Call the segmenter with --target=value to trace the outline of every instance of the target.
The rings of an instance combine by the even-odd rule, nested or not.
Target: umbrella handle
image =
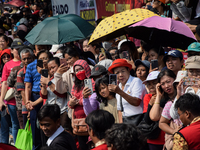
[[[149,40],[150,42],[153,35],[154,30],[153,28],[149,37]]]

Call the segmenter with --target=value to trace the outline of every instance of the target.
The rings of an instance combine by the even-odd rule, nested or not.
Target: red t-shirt
[[[159,137],[156,139],[147,139],[147,143],[158,145],[164,145],[165,143],[165,138],[164,140],[165,132],[161,130]],[[149,102],[152,96],[152,94],[147,94],[144,96],[143,103],[143,113],[146,113],[147,111]]]
[[[9,76],[12,69],[13,68],[16,66],[20,66],[21,62],[22,61],[15,61],[11,60],[5,64],[3,70],[2,75],[1,82],[6,81],[7,81],[8,77]],[[14,98],[10,100],[5,102],[6,104],[15,105],[16,105],[16,103],[15,98]]]

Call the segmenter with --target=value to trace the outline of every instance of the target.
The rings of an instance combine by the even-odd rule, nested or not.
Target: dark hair
[[[129,47],[130,51],[129,50],[130,56],[132,59],[134,61],[138,59],[139,59],[139,54],[137,49],[134,43],[135,42],[130,41],[126,41],[122,43],[120,47],[124,45],[127,45]]]
[[[56,104],[47,104],[43,106],[39,111],[37,116],[39,121],[40,121],[46,117],[52,118],[51,119],[55,122],[60,118],[60,107]]]
[[[164,56],[165,54],[165,52],[163,48],[158,46],[152,46],[154,47],[150,47],[148,51],[148,53],[151,49],[152,50],[158,54],[158,56]]]
[[[5,35],[0,35],[0,37],[1,37],[7,42],[9,42],[9,38]]]
[[[56,61],[55,62],[59,67],[60,65],[60,59],[57,57],[53,57],[49,59],[48,63],[52,61]]]
[[[163,69],[165,70],[162,70],[159,74],[157,78],[159,84],[161,79],[161,78],[166,75],[167,76],[168,76],[174,79],[175,81],[176,77],[176,76],[172,70],[168,69]],[[164,93],[164,98],[167,98],[168,96],[168,94],[166,93]],[[173,84],[175,91],[176,93],[176,88],[175,84]],[[162,88],[161,89],[162,91]]]
[[[97,25],[104,19],[100,18],[95,21]]]
[[[178,108],[183,112],[187,111],[191,112],[191,114],[195,116],[195,117],[200,116],[200,100],[198,95],[191,93],[187,93],[181,96],[180,97],[176,102],[175,104],[175,108],[178,109]]]
[[[80,91],[84,85],[84,81],[80,80],[76,77],[76,76],[75,74],[74,87],[78,90],[76,91]]]
[[[94,54],[90,51],[86,51],[88,52],[82,52],[80,58],[85,60],[89,65],[95,66],[95,62],[96,64],[95,59],[95,58]],[[89,61],[89,58],[93,60],[94,60],[94,64],[90,59]]]
[[[88,128],[93,130],[95,136],[99,139],[100,139],[100,140],[105,138],[105,134],[106,130],[111,128],[111,127],[115,122],[115,120],[113,116],[110,112],[103,110],[95,110],[89,114],[86,118],[85,120],[86,124],[90,127]]]
[[[51,147],[47,146],[44,146],[39,149],[41,150],[64,150],[66,149],[61,147],[55,146],[49,146]]]
[[[106,106],[107,106],[108,100],[100,95],[99,91],[101,83],[102,84],[108,86],[109,82],[109,76],[107,75],[105,76],[104,76],[96,80],[95,85],[95,89],[97,96],[97,100],[101,103],[102,101],[105,105]],[[109,93],[114,97],[115,97],[115,93],[111,92]]]
[[[114,49],[118,51],[118,48],[116,47],[110,47],[107,51],[109,52]]]
[[[52,58],[53,58],[53,56],[49,51],[45,50],[40,50],[42,51],[38,52],[37,56],[37,60],[42,53],[46,53],[47,54],[49,59]]]
[[[67,54],[73,57],[79,57],[80,56],[78,50],[77,52],[76,48],[70,45],[69,45],[65,46],[65,47],[63,51],[63,56],[65,59],[65,54]]]
[[[138,150],[142,149],[142,148],[144,144],[144,138],[141,133],[139,129],[133,125],[129,124],[114,124],[111,128],[106,131],[106,134],[105,139],[108,146],[109,148],[112,144],[115,150],[132,150],[134,147],[134,150]]]
[[[168,76],[174,79],[175,81],[176,77],[176,76],[172,70],[168,69],[163,69],[165,70],[162,70],[159,74],[157,78],[158,79],[158,83],[160,83],[161,78],[166,75],[167,76]]]
[[[148,76],[149,72],[149,68],[145,66],[145,65],[141,63],[140,65],[136,66],[135,72],[136,70],[137,72],[137,68],[141,65],[143,65],[145,67],[146,71],[146,78]]]

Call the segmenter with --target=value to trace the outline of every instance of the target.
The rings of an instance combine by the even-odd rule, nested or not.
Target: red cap
[[[117,59],[115,60],[114,60],[112,64],[108,69],[109,72],[112,73],[113,73],[113,69],[119,67],[127,67],[131,70],[132,69],[132,65],[128,63],[125,59]]]
[[[10,61],[12,59],[11,50],[9,49],[5,49],[3,50],[2,50],[0,54],[0,59],[6,52],[9,56],[10,54]],[[0,61],[0,66],[1,64],[1,59]]]
[[[165,4],[165,0],[158,0],[161,2],[164,4]]]

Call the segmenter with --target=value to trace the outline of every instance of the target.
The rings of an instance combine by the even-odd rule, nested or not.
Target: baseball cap
[[[17,40],[19,41],[13,41],[11,45],[12,50],[13,48],[17,49],[23,47],[24,45],[21,41]]]
[[[186,77],[187,75],[187,71],[178,71],[177,76],[174,82],[180,82],[182,78]]]
[[[143,85],[144,84],[149,81],[151,81],[157,79],[158,74],[159,76],[160,71],[153,71],[149,73],[145,81],[143,81]]]
[[[188,57],[185,63],[185,68],[188,69],[200,69],[200,56],[190,56],[192,57]]]
[[[200,43],[196,42],[191,43],[188,47],[187,52],[190,51],[200,52]]]
[[[101,74],[106,74],[107,72],[106,68],[104,66],[100,65],[96,65],[91,71],[91,75],[90,78],[92,78],[96,76],[103,75]]]
[[[183,57],[182,53],[178,50],[172,50],[168,52],[167,55],[165,55],[163,59],[166,64],[166,61],[168,57],[168,56],[177,57],[175,58],[180,58],[182,61]]]
[[[135,66],[137,67],[141,64],[148,68],[150,68],[150,62],[146,60],[143,60],[143,61],[139,59],[138,58],[135,62]]]

